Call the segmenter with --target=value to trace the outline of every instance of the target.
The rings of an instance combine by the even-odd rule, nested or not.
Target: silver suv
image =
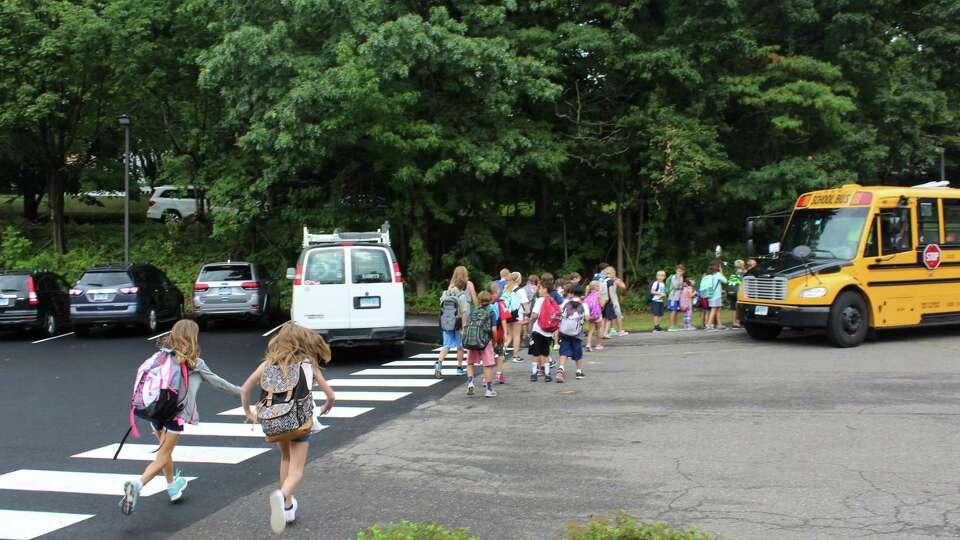
[[[279,299],[275,289],[276,280],[268,278],[263,272],[260,266],[254,263],[227,261],[207,264],[203,267],[193,287],[193,317],[201,327],[206,327],[209,321],[217,319],[246,319],[268,324],[277,316]]]

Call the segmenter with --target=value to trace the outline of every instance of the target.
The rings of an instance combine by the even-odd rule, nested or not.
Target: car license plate
[[[764,316],[768,315],[768,306],[756,306],[754,311],[754,315],[759,316]]]
[[[359,300],[359,308],[380,308],[380,297],[361,297]]]
[[[232,289],[228,287],[224,288],[220,288],[219,290],[219,294],[222,295],[231,295],[232,293]]]
[[[95,293],[93,297],[93,301],[97,302],[98,301],[108,301],[109,297],[109,293]]]
[[[5,307],[10,305],[10,299],[8,298],[0,298],[0,307]]]

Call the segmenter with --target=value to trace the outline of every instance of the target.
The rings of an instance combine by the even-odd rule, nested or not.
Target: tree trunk
[[[623,190],[620,189],[617,196],[616,209],[617,241],[616,254],[616,267],[618,276],[623,277],[624,263],[624,255],[623,251],[624,245],[624,231],[623,208]]]
[[[48,171],[47,176],[47,189],[52,231],[52,245],[56,255],[61,256],[67,252],[64,231],[64,193],[66,182],[65,174],[62,170],[53,169]]]

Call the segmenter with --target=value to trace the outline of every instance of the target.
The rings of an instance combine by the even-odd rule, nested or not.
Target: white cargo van
[[[342,232],[338,229],[331,234],[314,234],[304,227],[303,248],[296,267],[287,270],[287,278],[293,280],[291,320],[322,335],[332,345],[349,346],[374,344],[401,347],[405,338],[405,307],[402,277],[396,257],[390,246],[389,223],[385,223],[380,230],[373,232]]]

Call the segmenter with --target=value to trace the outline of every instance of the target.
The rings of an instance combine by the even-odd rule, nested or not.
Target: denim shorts
[[[457,350],[462,349],[461,334],[461,330],[455,330],[453,331],[443,331],[443,348]]]
[[[561,334],[559,342],[559,355],[577,361],[582,359],[583,353],[582,341],[579,338],[567,336]]]

